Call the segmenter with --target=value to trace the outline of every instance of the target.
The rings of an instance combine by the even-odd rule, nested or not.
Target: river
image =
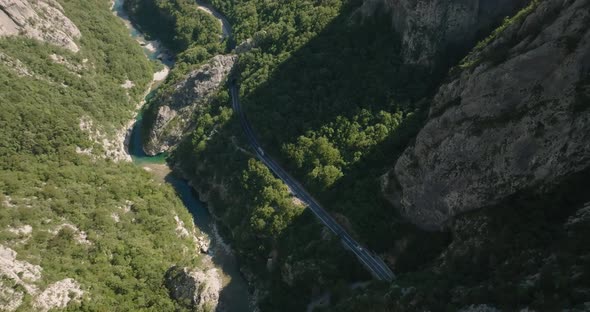
[[[252,302],[248,289],[248,285],[239,271],[238,263],[229,246],[224,243],[217,231],[205,203],[201,202],[195,192],[185,180],[175,177],[166,163],[166,154],[151,157],[146,155],[142,148],[141,128],[142,124],[142,114],[140,110],[134,123],[128,149],[134,163],[153,173],[156,178],[173,186],[181,200],[192,215],[195,225],[200,231],[211,239],[209,254],[213,263],[221,272],[224,286],[220,294],[219,307],[228,312],[247,312],[253,309]],[[130,31],[130,35],[143,46],[145,55],[150,59],[158,61],[166,68],[154,77],[154,82],[146,96],[146,102],[154,91],[160,81],[164,80],[169,68],[174,66],[172,58],[168,57],[161,45],[156,41],[148,41],[139,30],[132,25],[123,9],[123,0],[115,0],[113,6],[114,13],[124,21]],[[200,9],[211,14],[220,20],[224,37],[229,36],[231,29],[227,21],[217,12],[210,7],[204,6],[197,2]]]

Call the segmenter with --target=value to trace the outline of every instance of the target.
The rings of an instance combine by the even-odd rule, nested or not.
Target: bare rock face
[[[453,217],[464,212],[494,205],[521,191],[534,189],[539,191],[559,185],[567,178],[590,169],[590,62],[590,0],[544,0],[527,16],[515,21],[484,48],[467,58],[465,69],[440,88],[434,99],[429,120],[416,139],[415,145],[407,149],[399,159],[395,167],[383,179],[384,194],[411,221],[425,229],[440,229]]]
[[[85,293],[78,282],[71,278],[66,278],[66,279],[50,284],[35,300],[33,304],[39,311],[46,312],[52,309],[56,309],[65,308],[72,301],[79,301]]]
[[[371,16],[383,8],[392,13],[394,26],[401,35],[404,61],[409,64],[414,64],[432,67],[447,50],[455,48],[465,49],[473,45],[481,33],[486,33],[493,27],[502,21],[504,17],[512,15],[529,0],[366,0],[360,10],[363,16]]]
[[[154,106],[153,111],[147,114],[147,118],[152,119],[151,127],[148,129],[144,147],[146,154],[153,155],[166,151],[171,147],[180,142],[184,134],[188,132],[194,126],[193,121],[193,116],[199,106],[203,105],[209,102],[222,85],[238,57],[234,55],[218,55],[213,58],[206,64],[202,66],[198,69],[188,74],[186,78],[175,85],[171,93],[158,97],[152,105]]]
[[[195,309],[198,311],[215,311],[218,304],[220,290],[221,292],[222,284],[218,271],[214,268],[204,271],[191,270],[187,268],[173,267],[168,270],[165,279],[165,284],[170,293],[170,296],[184,306]]]
[[[60,4],[54,0],[0,0],[0,36],[5,36],[22,35],[62,47],[68,49],[73,52],[78,52],[79,48],[74,40],[80,38],[81,34],[75,24],[64,15],[64,11]]]
[[[40,293],[37,283],[42,279],[42,269],[39,265],[34,265],[28,262],[17,259],[17,252],[0,244],[0,311],[14,311],[20,307],[23,303],[25,294],[33,296],[33,307],[38,311],[45,312],[55,308],[64,308],[73,301],[77,301],[81,300],[84,294],[80,284],[72,278],[68,278],[51,284]],[[20,231],[30,234],[29,227],[21,227]]]
[[[41,279],[42,271],[41,267],[25,261],[18,260],[16,251],[2,245],[0,245],[0,276],[8,280],[11,280],[13,284],[20,285],[28,293],[33,295],[37,293],[38,289],[35,283]]]
[[[586,203],[583,207],[578,210],[574,215],[569,217],[567,221],[564,225],[564,229],[565,229],[569,237],[590,237],[590,203]]]

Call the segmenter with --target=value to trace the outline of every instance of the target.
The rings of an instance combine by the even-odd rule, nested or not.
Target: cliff
[[[519,8],[526,4],[529,0],[428,0],[424,1],[414,0],[366,0],[361,8],[363,16],[371,16],[383,8],[391,13],[394,26],[397,32],[402,36],[402,55],[405,63],[431,67],[440,62],[446,62],[446,57],[463,53],[469,50],[482,34],[486,34],[502,21],[504,17],[513,15]]]
[[[29,1],[23,0],[0,0],[0,37],[5,36],[22,35],[62,47],[74,52],[78,52],[79,48],[75,41],[81,37],[80,31],[70,19],[64,15],[64,11],[60,4],[54,0]]]
[[[166,151],[171,147],[179,143],[183,136],[194,127],[194,115],[200,107],[208,103],[222,85],[237,59],[236,55],[219,55],[214,57],[207,63],[190,73],[183,79],[172,86],[170,91],[157,96],[152,102],[146,116],[147,122],[144,149],[148,155],[154,155]]]
[[[215,311],[218,305],[220,291],[222,287],[222,283],[217,269],[213,268],[205,271],[195,270],[191,270],[187,268],[172,267],[166,274],[165,280],[165,284],[170,293],[170,296],[182,305],[198,311]]]
[[[410,220],[424,229],[441,229],[458,214],[498,204],[512,196],[528,190],[541,193],[561,185],[569,178],[590,169],[590,138],[588,134],[590,129],[590,14],[588,10],[590,1],[584,0],[568,1],[552,0],[533,3],[505,24],[462,62],[462,69],[441,86],[433,100],[428,121],[417,137],[414,145],[406,150],[383,180],[385,196]]]

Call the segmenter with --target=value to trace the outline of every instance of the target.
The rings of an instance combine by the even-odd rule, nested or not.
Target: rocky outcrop
[[[78,301],[83,297],[84,293],[79,283],[73,279],[69,278],[51,284],[40,293],[37,284],[41,279],[43,271],[41,267],[22,260],[17,260],[17,252],[0,244],[0,311],[13,311],[19,308],[23,303],[25,295],[29,295],[34,297],[33,304],[37,311],[48,311],[54,308],[64,308],[72,301]],[[25,232],[29,233],[28,227]]]
[[[75,40],[80,38],[81,34],[75,24],[64,15],[64,11],[60,4],[54,0],[41,0],[37,1],[25,0],[0,0],[0,36],[5,36],[22,35],[62,47],[74,52],[78,52],[79,48],[76,43]]]
[[[23,302],[24,296],[24,292],[14,288],[15,285],[10,282],[7,282],[0,280],[0,311],[12,312],[19,308]]]
[[[73,279],[67,277],[66,279],[50,284],[43,292],[36,297],[33,303],[33,306],[42,312],[46,312],[52,309],[57,309],[64,308],[72,301],[80,301],[84,294],[79,283]]]
[[[4,64],[20,77],[32,77],[36,76],[34,72],[30,69],[18,59],[12,57],[4,53],[0,52],[0,64]]]
[[[76,152],[80,154],[93,155],[97,154],[96,156],[107,159],[107,158],[117,162],[124,161],[131,162],[131,157],[127,150],[128,142],[130,138],[132,127],[134,120],[131,120],[125,127],[118,129],[114,137],[107,134],[106,131],[102,131],[99,127],[95,126],[94,122],[89,116],[83,116],[79,122],[79,129],[89,134],[90,139],[102,148],[101,152],[95,152],[93,148],[84,149],[80,147],[76,147]]]
[[[9,280],[15,285],[20,285],[28,294],[36,294],[38,290],[35,284],[41,277],[42,268],[25,261],[17,260],[17,252],[0,244],[0,277],[3,279]]]
[[[187,238],[191,239],[194,243],[195,247],[195,251],[199,251],[202,253],[207,254],[209,250],[211,241],[207,237],[203,236],[198,236],[195,227],[190,227],[190,230],[186,227],[184,221],[182,221],[178,215],[175,215],[174,218],[177,226],[175,230],[176,234],[179,238]]]
[[[464,212],[495,205],[521,191],[533,189],[540,192],[559,185],[567,178],[590,168],[590,57],[590,0],[544,0],[527,15],[515,20],[485,47],[469,56],[464,63],[464,70],[441,86],[433,101],[428,122],[418,135],[414,145],[406,150],[383,180],[384,193],[389,200],[396,205],[409,220],[426,229],[440,229],[455,216]]]
[[[173,267],[168,270],[165,279],[165,284],[170,293],[170,296],[182,305],[186,307],[195,309],[198,311],[215,311],[218,304],[220,291],[222,287],[222,283],[217,269],[213,268],[205,271],[191,270],[187,268]]]
[[[73,238],[76,243],[89,246],[93,244],[92,242],[88,240],[86,232],[82,231],[75,226],[75,225],[68,223],[64,223],[59,225],[54,229],[48,231],[53,235],[57,235],[62,231],[67,231],[71,233]]]
[[[150,110],[146,115],[148,126],[144,148],[147,155],[154,155],[166,151],[171,147],[180,142],[182,136],[193,128],[193,116],[199,106],[207,104],[219,89],[231,70],[237,58],[235,55],[217,55],[206,64],[188,74],[186,78],[173,86],[170,93],[159,96],[151,105]]]
[[[512,14],[530,0],[365,0],[360,13],[367,18],[384,8],[392,14],[394,26],[402,38],[403,56],[406,63],[431,67],[452,49],[468,50],[478,40],[482,33],[486,33],[502,21],[504,17]]]

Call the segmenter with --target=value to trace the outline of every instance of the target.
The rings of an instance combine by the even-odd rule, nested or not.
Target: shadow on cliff
[[[392,26],[391,16],[385,14],[363,19],[355,13],[358,2],[352,2],[342,13],[306,44],[294,52],[273,71],[265,82],[252,91],[246,85],[242,87],[242,106],[265,149],[285,168],[301,182],[305,177],[285,156],[281,148],[283,144],[296,142],[298,137],[304,135],[309,131],[317,131],[340,116],[350,120],[364,110],[368,110],[373,116],[382,110],[392,113],[400,111],[406,116],[399,128],[384,141],[364,151],[361,160],[343,171],[344,177],[326,191],[310,190],[324,205],[331,212],[351,230],[356,233],[359,240],[377,252],[391,255],[390,263],[405,269],[416,268],[435,256],[448,241],[448,234],[422,232],[403,220],[381,194],[379,178],[394,165],[398,157],[419,131],[426,117],[431,97],[435,89],[446,73],[447,67],[435,72],[430,68],[414,65],[403,65],[400,55],[400,41]],[[263,43],[264,48],[271,48],[273,43]],[[249,77],[241,77],[247,83]],[[399,256],[406,251],[408,256]]]
[[[268,77],[265,82],[252,90],[247,89],[248,84],[243,84],[241,103],[266,151],[301,181],[301,177],[280,151],[283,143],[293,142],[308,131],[315,131],[340,116],[351,119],[365,109],[374,114],[380,111],[413,113],[414,118],[407,118],[396,133],[383,142],[364,152],[361,160],[344,172],[346,176],[326,192],[312,192],[329,211],[347,217],[335,217],[360,240],[378,253],[392,255],[388,262],[395,269],[400,266],[405,270],[415,269],[435,256],[447,240],[447,235],[425,233],[404,222],[382,196],[379,185],[379,177],[392,167],[399,155],[421,127],[428,104],[420,99],[429,97],[442,75],[430,73],[428,68],[401,65],[399,40],[394,33],[389,16],[376,16],[361,23],[353,14],[358,1],[346,8],[318,34],[283,61]],[[247,203],[241,202],[239,194],[223,194],[217,186],[223,184],[226,192],[243,192],[240,180],[249,160],[254,158],[234,112],[229,122],[215,128],[215,134],[208,137],[204,146],[195,146],[190,135],[178,148],[171,160],[201,193],[208,193],[208,202],[215,215],[224,220],[218,227],[222,235],[235,245],[242,261],[252,268],[256,275],[268,277],[272,294],[264,304],[269,310],[300,311],[309,298],[319,295],[335,284],[348,285],[356,281],[370,279],[369,275],[351,253],[344,249],[335,237],[322,232],[324,228],[308,210],[293,220],[274,244],[266,244],[236,236],[247,232],[251,218]],[[398,255],[415,248],[407,261]],[[230,286],[222,291],[221,297],[231,297]],[[289,270],[296,270],[298,265],[303,265],[301,277]],[[274,42],[261,42],[262,48],[271,49]],[[247,81],[248,77],[242,77],[240,82]],[[268,251],[277,251],[275,257]]]

